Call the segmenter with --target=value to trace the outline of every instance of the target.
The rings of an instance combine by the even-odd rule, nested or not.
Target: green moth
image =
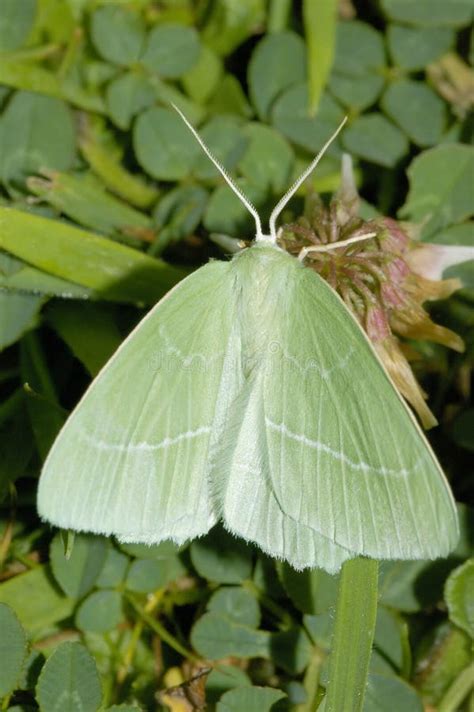
[[[41,517],[59,527],[116,536],[120,541],[152,544],[169,539],[179,543],[206,534],[219,520],[230,531],[299,569],[318,566],[335,573],[346,559],[359,555],[385,559],[435,558],[450,553],[459,538],[455,504],[444,474],[414,418],[395,389],[359,324],[324,279],[276,245],[276,219],[287,202],[314,168],[328,144],[272,211],[269,235],[263,234],[259,215],[181,114],[200,144],[256,220],[256,237],[252,246],[235,255],[230,262],[212,261],[182,281],[150,311],[95,379],[61,431],[48,456],[39,482],[38,507]],[[338,242],[321,249],[338,249],[346,243]],[[371,239],[372,234],[350,239]]]

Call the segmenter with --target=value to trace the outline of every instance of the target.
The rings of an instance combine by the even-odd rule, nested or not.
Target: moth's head
[[[264,233],[262,229],[262,222],[259,213],[253,204],[241,190],[218,160],[213,155],[199,134],[179,108],[174,103],[172,105],[194,136],[202,148],[205,153],[223,177],[226,182],[253,217],[255,221],[256,230],[255,239],[258,242],[264,242],[276,246],[278,235],[276,224],[277,218],[298,189],[315,168],[329,146],[335,139],[343,127],[347,119],[346,116],[336,130],[300,177],[292,185],[275,206],[269,218],[269,234]]]

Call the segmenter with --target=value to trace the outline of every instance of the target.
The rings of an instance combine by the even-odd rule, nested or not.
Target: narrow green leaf
[[[0,206],[0,247],[40,269],[57,276],[96,290],[105,298],[114,300],[153,303],[185,275],[182,271],[128,247],[118,244],[98,235],[70,226],[65,223]]]
[[[45,664],[39,678],[36,690],[36,695],[42,712],[93,712],[97,712],[102,700],[102,694],[100,680],[94,660],[85,647],[78,642],[65,642],[58,646]]]
[[[324,89],[327,83],[334,59],[336,39],[336,28],[338,4],[337,0],[325,0],[319,3],[312,0],[303,0],[303,18],[306,41],[308,49],[308,56],[307,61],[308,75],[309,115],[315,115]]]
[[[181,81],[186,92],[193,101],[203,104],[210,98],[218,87],[221,78],[223,74],[223,64],[221,59],[209,47],[201,44],[198,59],[190,69],[181,77]]]
[[[138,208],[146,208],[158,197],[158,190],[144,181],[142,177],[129,172],[121,163],[122,152],[114,138],[109,133],[105,133],[105,129],[101,123],[90,123],[83,126],[79,140],[79,145],[81,152],[93,171],[103,182],[107,188]]]
[[[141,240],[151,241],[154,235],[149,217],[128,205],[106,191],[105,187],[97,177],[90,173],[74,174],[42,171],[43,177],[33,177],[28,179],[27,184],[30,191],[55,208],[83,226],[110,236],[122,235]]]
[[[15,688],[18,683],[27,652],[27,641],[25,632],[13,610],[9,606],[4,603],[0,603],[0,659],[3,663],[0,667],[0,698],[10,694]]]
[[[342,569],[337,602],[334,634],[329,665],[329,681],[325,701],[324,712],[356,712],[363,709],[364,698],[375,627],[377,608],[377,592],[378,562],[370,559],[358,558],[344,562]]]

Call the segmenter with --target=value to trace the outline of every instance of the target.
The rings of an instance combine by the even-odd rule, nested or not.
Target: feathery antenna
[[[270,229],[270,233],[273,242],[276,242],[277,233],[276,232],[276,220],[282,211],[294,194],[306,179],[310,175],[317,165],[329,146],[335,139],[347,121],[347,117],[346,116],[336,130],[324,145],[320,151],[300,177],[293,184],[276,205],[271,214],[269,221]]]
[[[276,244],[277,238],[276,225],[276,221],[281,212],[297,190],[315,168],[331,143],[333,142],[347,121],[347,117],[345,117],[339,126],[304,172],[293,184],[276,205],[271,214],[269,222],[270,230],[270,235],[265,235],[262,230],[261,220],[257,210],[251,201],[247,198],[228,173],[224,167],[213,155],[199,134],[189,121],[181,110],[175,104],[171,102],[172,106],[192,133],[205,153],[230,187],[254,218],[256,226],[256,241],[266,241]]]
[[[257,210],[250,200],[243,193],[219,161],[215,158],[198,133],[180,109],[172,102],[172,105],[196,139],[205,153],[223,177],[226,182],[253,216],[256,224],[256,240],[266,239],[262,232],[261,220]]]

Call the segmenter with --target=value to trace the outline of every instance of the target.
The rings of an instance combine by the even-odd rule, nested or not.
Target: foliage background
[[[63,537],[38,521],[35,510],[35,488],[41,464],[60,426],[92,378],[145,311],[185,273],[222,252],[209,237],[215,234],[251,237],[251,222],[170,107],[169,100],[180,106],[265,215],[347,113],[349,125],[324,158],[311,185],[324,194],[338,188],[341,151],[352,153],[366,218],[379,213],[422,223],[422,239],[447,244],[473,245],[472,212],[473,149],[468,146],[474,79],[468,67],[472,0],[388,0],[338,3],[336,23],[331,1],[291,3],[281,0],[180,0],[113,2],[85,0],[0,0],[0,478],[0,636],[2,709],[33,710],[161,709],[156,692],[190,677],[199,657],[215,665],[206,682],[208,704],[221,712],[276,709],[309,712],[318,706],[326,681],[337,580],[319,571],[297,573],[219,530],[179,551],[172,546],[122,546],[99,537],[77,536],[69,559],[65,559]],[[462,334],[467,352],[455,355],[425,342],[414,342],[418,372],[441,425],[430,436],[459,500],[463,532],[457,549],[447,561],[382,563],[375,645],[364,712],[471,709],[469,665],[472,648],[473,517],[470,508],[474,413],[469,401],[474,338],[474,262],[447,271],[462,277],[465,287],[447,302],[431,307],[437,320]],[[284,217],[291,219],[303,210],[301,195]]]

